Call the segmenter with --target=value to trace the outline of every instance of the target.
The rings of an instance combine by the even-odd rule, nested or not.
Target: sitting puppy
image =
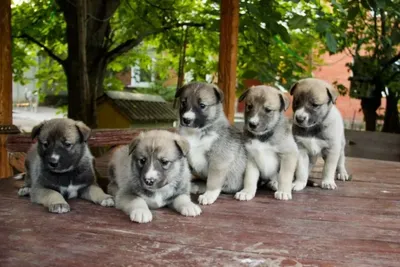
[[[112,196],[105,194],[101,188],[96,184],[96,178],[93,165],[94,160],[88,147],[87,143],[91,130],[85,124],[81,122],[63,118],[46,121],[34,127],[31,134],[32,139],[38,138],[38,142],[32,145],[27,154],[25,165],[26,170],[25,181],[25,185],[17,192],[20,196],[29,194],[32,202],[40,204],[48,208],[50,212],[57,213],[65,213],[71,210],[65,199],[74,198],[78,196],[82,198],[104,206],[114,206],[114,201]]]
[[[154,209],[162,207],[170,204],[176,211],[185,216],[195,216],[200,215],[201,211],[200,207],[193,203],[190,198],[190,182],[191,174],[186,158],[189,148],[188,142],[182,137],[175,133],[163,130],[152,130],[150,131],[141,133],[134,139],[130,145],[120,147],[114,153],[109,165],[109,171],[110,183],[107,191],[112,194],[116,194],[116,207],[129,215],[132,221],[140,223],[146,223],[152,221],[152,214],[149,208]]]
[[[283,112],[289,108],[290,99],[279,90],[273,87],[260,85],[252,87],[243,93],[239,98],[239,102],[245,100],[246,104],[245,117],[244,133],[246,140],[245,146],[248,153],[248,158],[244,181],[244,189],[236,194],[235,198],[239,200],[251,200],[255,195],[259,177],[270,180],[269,185],[275,191],[275,198],[283,200],[288,200],[292,198],[292,184],[296,167],[298,154],[298,150],[292,134],[290,125]]]
[[[322,155],[325,162],[323,170],[322,182],[321,187],[327,189],[334,189],[337,187],[335,183],[335,171],[339,180],[348,180],[349,176],[345,168],[345,157],[344,153],[345,141],[343,120],[339,111],[334,104],[337,98],[338,94],[334,87],[330,84],[322,80],[313,78],[307,78],[299,81],[292,86],[290,92],[293,97],[293,134],[298,145],[300,155],[297,169],[295,174],[296,178],[292,189],[296,191],[302,190],[306,186],[309,174],[319,155]]]
[[[247,158],[241,133],[238,130],[231,126],[224,113],[223,108],[223,92],[215,85],[195,82],[185,85],[177,91],[176,97],[180,97],[180,110],[179,108],[180,122],[179,131],[182,136],[186,137],[190,144],[190,150],[188,156],[190,166],[196,176],[206,181],[206,185],[203,183],[192,184],[192,193],[203,193],[198,200],[200,204],[205,205],[214,203],[218,197],[221,191],[227,193],[235,193],[243,188],[243,179]]]

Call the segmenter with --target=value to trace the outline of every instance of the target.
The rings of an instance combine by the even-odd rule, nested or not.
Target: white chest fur
[[[206,157],[206,153],[210,150],[213,144],[218,138],[218,134],[214,132],[211,132],[201,138],[200,132],[196,132],[184,135],[188,141],[190,145],[190,150],[188,154],[188,160],[193,169],[198,173],[207,176],[208,170],[208,161]]]
[[[314,156],[315,156],[319,155],[324,148],[328,147],[328,143],[325,141],[324,140],[312,137],[296,137],[296,140],[299,145],[308,151],[308,153]]]
[[[277,148],[267,143],[261,142],[257,140],[253,140],[246,144],[246,149],[250,157],[252,157],[261,173],[262,178],[266,179],[271,177],[275,175],[278,171],[279,167],[279,157],[277,153]]]
[[[65,195],[66,194],[68,195],[68,199],[75,198],[78,196],[78,191],[82,188],[86,186],[84,185],[75,185],[71,184],[67,187],[65,187],[61,186],[60,189],[61,194]]]
[[[165,200],[164,202],[165,196],[161,192],[157,192],[151,197],[150,197],[143,195],[141,196],[145,201],[149,207],[149,208],[154,209],[162,207],[166,205]]]

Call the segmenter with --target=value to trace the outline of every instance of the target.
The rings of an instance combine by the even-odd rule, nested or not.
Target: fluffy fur
[[[200,207],[194,204],[190,198],[190,181],[191,175],[187,161],[186,156],[189,150],[189,144],[185,139],[177,134],[162,130],[152,130],[147,132],[143,132],[137,137],[132,142],[129,146],[122,146],[115,151],[109,165],[109,171],[110,183],[108,187],[108,192],[116,195],[116,207],[126,213],[132,221],[140,223],[146,223],[152,221],[152,214],[150,209],[156,209],[168,205],[184,216],[195,216],[200,215],[201,211]]]
[[[246,139],[245,147],[248,153],[248,158],[244,182],[244,189],[236,194],[235,198],[239,200],[251,200],[255,195],[259,177],[265,180],[269,180],[269,186],[275,191],[275,198],[283,200],[287,200],[292,199],[292,183],[297,162],[298,152],[297,146],[292,135],[290,125],[284,114],[288,107],[290,102],[289,98],[276,88],[265,86],[256,86],[247,90],[240,96],[239,101],[246,101],[244,132]]]
[[[243,188],[243,178],[246,165],[247,157],[244,147],[244,141],[240,131],[231,126],[223,111],[223,92],[215,85],[195,82],[185,85],[177,92],[176,97],[180,97],[180,105],[179,112],[180,121],[179,132],[190,142],[190,150],[188,156],[190,166],[194,174],[203,180],[192,185],[192,193],[201,193],[198,200],[200,204],[205,205],[211,204],[215,202],[221,192],[234,194]]]
[[[91,130],[84,123],[68,119],[54,119],[44,122],[34,127],[32,131],[32,139],[39,139],[30,149],[27,155],[25,163],[26,170],[25,181],[25,186],[18,191],[19,196],[30,195],[31,201],[42,205],[48,208],[50,212],[59,213],[63,213],[67,212],[71,209],[65,199],[79,197],[104,206],[114,206],[114,199],[109,195],[105,194],[101,188],[97,185],[93,164],[94,159],[90,152],[87,143]]]
[[[325,162],[323,170],[323,174],[321,187],[325,189],[336,189],[335,176],[340,180],[348,180],[349,177],[345,167],[345,157],[344,153],[345,143],[344,128],[342,116],[334,104],[337,98],[338,94],[335,88],[330,84],[323,80],[312,78],[308,78],[299,81],[292,86],[290,92],[293,96],[293,134],[298,145],[299,149],[299,160],[296,172],[296,179],[293,186],[293,190],[297,191],[301,190],[306,186],[309,174],[319,155],[322,155]]]

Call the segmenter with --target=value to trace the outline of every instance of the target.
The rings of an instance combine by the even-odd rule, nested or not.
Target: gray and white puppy
[[[290,125],[284,113],[288,108],[291,100],[279,90],[273,87],[261,85],[252,87],[243,93],[239,98],[239,102],[245,100],[245,117],[244,134],[246,138],[245,146],[248,153],[248,158],[244,181],[244,189],[236,194],[235,198],[239,200],[251,200],[255,195],[259,178],[269,180],[269,185],[275,192],[275,199],[286,200],[292,199],[292,184],[297,163],[298,154],[298,150],[292,134]]]
[[[205,205],[211,204],[215,202],[221,192],[234,194],[243,188],[243,179],[247,158],[243,137],[239,130],[231,126],[224,113],[223,108],[223,93],[216,85],[197,82],[184,85],[175,95],[180,98],[180,104],[179,113],[180,121],[179,132],[190,142],[190,150],[188,156],[190,166],[194,174],[203,180],[206,180],[206,184],[202,181],[192,184],[192,193],[202,193],[198,200],[200,204]]]
[[[31,133],[32,139],[39,139],[32,146],[28,152],[25,163],[26,172],[25,179],[25,185],[17,192],[21,196],[29,194],[32,202],[40,204],[48,208],[50,212],[57,213],[65,213],[71,210],[65,199],[70,199],[78,196],[82,198],[104,206],[114,206],[114,201],[112,196],[105,194],[101,188],[97,185],[96,180],[93,163],[94,159],[90,152],[87,143],[91,130],[82,122],[63,118],[61,119],[54,119],[43,122],[33,128]]]
[[[344,153],[345,143],[344,126],[342,117],[339,111],[334,104],[337,98],[338,93],[332,85],[325,81],[314,78],[306,78],[295,83],[291,88],[290,92],[293,97],[293,134],[298,145],[299,149],[299,159],[296,174],[296,179],[293,185],[293,190],[297,191],[301,190],[306,186],[309,174],[319,155],[323,155],[324,163],[321,187],[327,189],[336,189],[335,178],[335,172],[338,180],[348,180],[349,177],[345,167],[345,157]]]
[[[109,164],[109,171],[110,183],[107,191],[112,194],[116,194],[116,207],[129,215],[132,221],[140,223],[146,223],[152,221],[152,214],[150,209],[154,209],[169,205],[178,212],[185,216],[196,216],[200,215],[201,211],[200,207],[192,202],[190,198],[190,184],[191,174],[186,158],[189,148],[188,142],[181,135],[164,130],[153,130],[146,132],[142,132],[134,139],[130,145],[122,146],[115,151]]]

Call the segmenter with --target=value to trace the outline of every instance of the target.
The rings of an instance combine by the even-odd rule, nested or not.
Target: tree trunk
[[[379,107],[381,103],[381,99],[377,97],[369,98],[361,98],[361,105],[364,116],[365,124],[366,122],[366,131],[376,131],[377,114],[376,111]]]
[[[386,98],[386,108],[385,112],[384,121],[382,132],[399,133],[400,133],[400,127],[399,114],[397,104],[398,106],[399,97],[395,95],[395,93],[389,89],[389,93]]]

